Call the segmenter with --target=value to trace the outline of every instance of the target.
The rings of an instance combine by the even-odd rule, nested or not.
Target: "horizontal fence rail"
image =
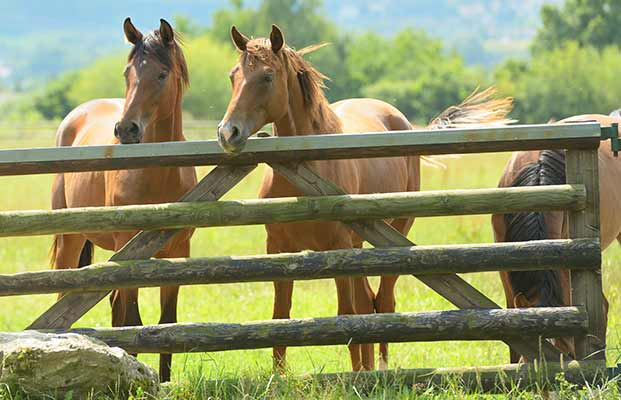
[[[592,268],[593,261],[600,258],[599,240],[593,239],[570,239],[491,244],[428,246],[340,250],[317,252],[287,253],[258,256],[138,260],[101,263],[79,269],[49,270],[8,275],[0,275],[0,296],[53,293],[72,291],[90,291],[137,287],[153,287],[167,285],[188,285],[251,282],[267,282],[277,280],[305,280],[352,276],[401,275],[415,274],[419,275],[492,271],[556,269],[569,268],[574,270]]]
[[[215,140],[205,141],[152,143],[146,144],[67,147],[6,150],[0,152],[0,175],[15,175],[141,168],[148,167],[240,164],[254,164],[262,162],[293,162],[322,159],[341,159],[419,155],[494,152],[503,151],[549,149],[590,149],[599,147],[601,129],[599,123],[578,123],[553,125],[529,125],[463,129],[398,131],[375,133],[299,136],[272,138],[251,138],[241,154],[233,155],[224,153]]]
[[[131,353],[167,353],[200,352],[266,348],[276,346],[300,346],[333,345],[356,343],[460,340],[489,340],[516,337],[553,337],[583,334],[587,329],[587,317],[585,312],[576,307],[540,307],[526,309],[458,310],[412,313],[357,315],[320,318],[260,321],[244,323],[183,323],[154,325],[141,327],[91,328],[72,329],[66,332],[82,334],[98,339],[111,346],[120,347]]]
[[[426,387],[431,385],[450,388],[456,385],[480,396],[481,392],[506,394],[518,390],[553,390],[559,387],[559,376],[565,381],[582,386],[586,384],[595,387],[601,386],[616,376],[611,371],[607,371],[603,361],[588,361],[522,363],[491,366],[434,368],[401,369],[384,371],[368,371],[337,373],[328,373],[309,375],[292,378],[303,382],[310,379],[316,384],[325,385],[354,386],[359,390],[373,390],[380,383],[386,386],[413,387],[419,386]],[[229,382],[224,379],[213,383],[220,387]],[[236,386],[240,384],[239,379],[229,381]]]
[[[359,195],[349,195],[206,202],[186,202],[129,206],[76,208],[55,210],[16,211],[0,212],[0,237],[71,233],[170,229],[279,223],[310,220],[339,221],[371,220],[404,217],[422,217],[535,211],[578,210],[584,208],[586,196],[584,187],[579,185],[557,185],[482,189],[392,193]]]

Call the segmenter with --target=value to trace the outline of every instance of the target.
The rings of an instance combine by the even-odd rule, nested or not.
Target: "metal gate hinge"
[[[601,127],[601,140],[606,140],[610,139],[611,147],[614,157],[618,157],[618,152],[621,151],[621,139],[618,132],[618,123],[612,123],[611,126],[605,127]]]

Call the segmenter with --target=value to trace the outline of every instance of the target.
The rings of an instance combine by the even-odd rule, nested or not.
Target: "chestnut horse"
[[[570,270],[542,270],[538,271],[500,272],[508,308],[524,307],[564,306],[571,304],[570,291]],[[565,183],[565,156],[563,151],[553,150],[527,151],[514,152],[507,164],[498,186],[503,187],[553,185]],[[614,158],[609,146],[606,142],[601,142],[598,152],[600,211],[600,236],[602,252],[616,239],[621,242],[621,212],[618,207],[621,200],[621,188],[618,184],[621,179],[621,160]],[[508,242],[567,238],[567,229],[563,212],[531,212],[492,216],[492,223],[496,242]],[[557,123],[565,123],[591,121],[599,122],[603,126],[609,126],[613,123],[621,123],[621,118],[602,115],[579,115],[562,120]],[[572,338],[559,338],[554,340],[555,345],[565,353],[576,354]],[[511,362],[518,362],[520,355],[511,349]],[[609,305],[604,297],[605,316]],[[598,338],[604,345],[606,337]]]
[[[231,33],[234,44],[241,53],[239,61],[230,74],[233,92],[225,115],[218,128],[218,140],[225,151],[235,153],[242,150],[248,138],[269,123],[274,123],[274,131],[277,136],[401,130],[411,130],[412,126],[401,112],[389,104],[374,99],[352,99],[329,104],[323,92],[324,76],[301,56],[322,46],[314,46],[298,51],[286,47],[284,36],[278,27],[273,26],[270,38],[249,39],[233,27]],[[386,158],[318,161],[308,163],[321,175],[339,185],[346,191],[353,194],[385,192],[418,191],[420,186],[419,156]],[[363,240],[344,225],[337,222],[301,222],[267,225],[267,253],[295,252],[308,249],[317,251],[361,247]],[[376,296],[366,278],[336,278],[338,315],[395,312],[394,288],[397,276],[383,276]],[[492,90],[472,96],[459,106],[450,108],[431,123],[429,129],[457,124],[490,123],[502,123],[511,106],[511,99],[488,101]],[[261,198],[299,196],[303,194],[283,177],[268,167],[259,194]],[[278,319],[290,318],[293,281],[276,281],[273,318]],[[355,345],[349,346],[353,370],[374,369],[373,344]],[[405,235],[413,224],[412,217],[392,220],[392,225]],[[275,347],[273,351],[275,368],[284,368],[286,347]],[[380,344],[380,368],[385,367],[387,360],[387,344]]]
[[[176,40],[174,31],[166,21],[161,19],[160,29],[143,36],[127,17],[124,23],[125,36],[133,46],[125,69],[126,85],[125,99],[98,99],[80,105],[63,120],[56,134],[56,146],[71,146],[145,143],[185,140],[182,131],[182,95],[188,83],[188,71],[182,51]],[[196,175],[193,167],[178,168],[155,168],[58,174],[55,178],[52,196],[52,209],[73,207],[112,206],[174,202],[196,185]],[[93,244],[108,250],[118,251],[138,232],[116,232],[56,235],[52,252],[52,264],[58,269],[81,267],[92,262]],[[112,326],[142,325],[138,305],[138,289],[115,290],[111,296]],[[171,323],[177,321],[177,308],[178,286],[161,287],[160,297],[161,309],[160,323]],[[185,230],[176,236],[158,253],[156,257],[189,257],[191,230]],[[171,354],[161,354],[160,359],[160,376],[163,381],[170,379]]]

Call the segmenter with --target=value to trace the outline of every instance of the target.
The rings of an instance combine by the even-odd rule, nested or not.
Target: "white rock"
[[[62,396],[71,391],[74,399],[86,397],[90,393],[112,394],[117,393],[123,395],[140,388],[143,393],[155,394],[159,393],[159,383],[158,374],[150,367],[142,363],[119,348],[112,348],[97,340],[77,334],[50,334],[31,331],[16,333],[0,333],[0,351],[2,358],[2,365],[0,383],[8,384],[30,395],[47,395]]]

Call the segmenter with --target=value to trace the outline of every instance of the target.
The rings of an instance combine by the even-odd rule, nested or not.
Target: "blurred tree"
[[[200,36],[205,30],[197,23],[189,17],[184,15],[175,15],[173,18],[173,25],[176,31],[181,33],[182,37],[187,40],[188,39]]]
[[[125,89],[125,81],[123,75],[123,71],[126,64],[126,53],[104,57],[97,60],[89,66],[79,71],[72,83],[68,92],[68,97],[73,107],[94,98],[120,98],[124,97]]]
[[[255,8],[247,7],[243,1],[236,0],[226,9],[216,12],[210,29],[201,28],[184,16],[175,17],[175,26],[187,37],[185,54],[190,68],[191,87],[185,99],[184,109],[196,118],[220,119],[230,98],[229,70],[236,63],[236,53],[229,37],[230,26],[235,24],[249,36],[267,36],[273,23],[278,24],[284,31],[287,43],[296,49],[312,44],[327,42],[332,44],[306,56],[317,68],[332,79],[328,84],[327,96],[330,101],[363,96],[373,97],[391,102],[409,117],[425,123],[447,106],[458,102],[484,80],[483,73],[465,66],[458,55],[446,51],[439,40],[431,38],[421,31],[409,29],[400,32],[391,38],[369,33],[356,35],[339,32],[336,26],[324,15],[321,0],[261,0]],[[46,88],[45,95],[37,98],[36,109],[49,118],[62,118],[70,110],[84,101],[104,97],[122,97],[124,92],[122,72],[126,56],[119,54],[99,59],[84,69],[51,82]]]
[[[561,47],[565,41],[575,41],[582,46],[593,46],[600,49],[610,45],[619,45],[621,36],[621,1],[617,0],[566,0],[563,7],[550,4],[544,5],[541,12],[542,24],[533,43],[533,52],[540,52]]]
[[[496,79],[502,92],[514,96],[516,105],[514,115],[521,123],[544,123],[551,119],[561,119],[572,115],[592,113],[608,113],[619,106],[618,94],[621,90],[621,82],[618,78],[617,66],[621,64],[621,51],[616,47],[610,47],[600,50],[590,47],[581,47],[577,42],[568,42],[564,46],[552,51],[539,54],[528,63],[511,61],[507,63],[496,72]]]
[[[230,69],[235,63],[236,55],[233,49],[227,44],[220,43],[208,36],[203,36],[187,42],[185,53],[189,68],[190,88],[184,99],[184,110],[190,113],[196,118],[215,120],[219,119],[223,116],[230,97],[230,82],[228,78]]]
[[[46,119],[57,119],[64,116],[73,109],[74,104],[70,98],[69,92],[72,85],[79,73],[73,72],[64,75],[60,78],[53,81],[44,88],[41,93],[35,95],[32,101],[32,108]]]
[[[363,34],[353,41],[349,47],[350,51],[347,60],[351,78],[360,89],[362,95],[387,101],[399,108],[409,119],[414,120],[419,124],[424,125],[432,118],[448,106],[458,103],[476,87],[484,84],[484,74],[474,69],[466,67],[460,57],[455,54],[447,54],[443,49],[440,41],[428,37],[424,32],[409,29],[399,32],[392,40],[372,33]]]

